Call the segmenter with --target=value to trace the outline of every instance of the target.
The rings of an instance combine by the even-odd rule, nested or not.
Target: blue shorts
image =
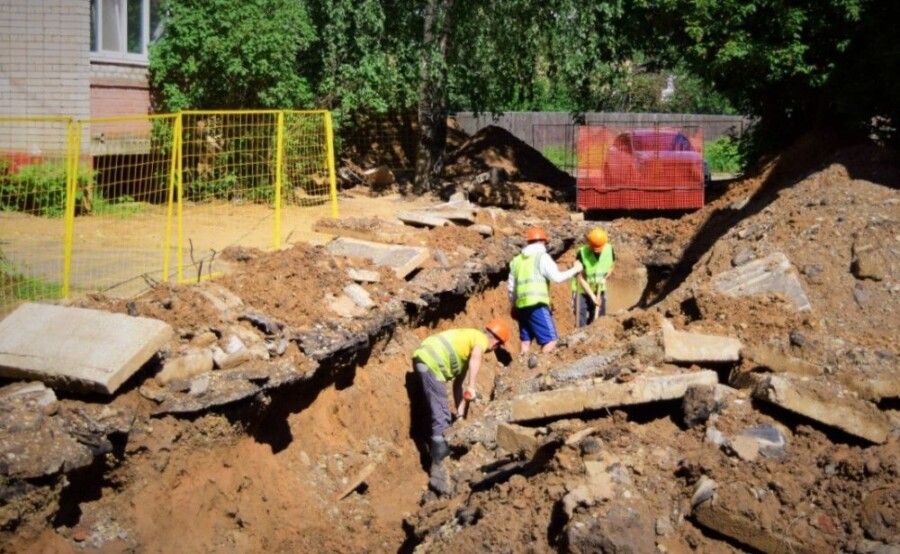
[[[519,325],[519,336],[522,341],[527,342],[536,339],[539,345],[543,346],[558,339],[558,335],[549,306],[541,305],[518,309],[516,314],[516,318]]]

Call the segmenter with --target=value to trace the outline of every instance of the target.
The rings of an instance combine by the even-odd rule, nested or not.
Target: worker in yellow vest
[[[606,301],[607,279],[613,270],[615,262],[615,256],[613,248],[604,229],[597,227],[589,231],[586,236],[586,244],[579,247],[576,258],[583,264],[583,270],[572,281],[573,305],[577,326],[582,327],[590,324],[598,317],[606,314]]]
[[[513,313],[519,325],[522,353],[529,353],[532,340],[536,340],[544,353],[555,349],[558,340],[558,336],[550,308],[550,282],[561,283],[573,277],[583,269],[582,264],[576,261],[573,267],[565,271],[560,271],[556,263],[546,249],[547,235],[541,227],[531,227],[526,232],[526,245],[522,250],[510,263],[510,271],[508,281],[508,291]],[[536,362],[529,361],[529,366],[533,367]]]
[[[475,397],[477,376],[481,366],[484,353],[494,350],[508,341],[511,334],[510,326],[505,319],[495,318],[487,323],[483,329],[467,328],[447,330],[424,339],[413,355],[413,367],[422,384],[429,409],[431,424],[430,451],[433,471],[450,452],[444,437],[444,431],[449,427],[453,417],[449,406],[445,386],[446,382],[453,382],[454,404],[453,414],[462,418],[467,402]]]

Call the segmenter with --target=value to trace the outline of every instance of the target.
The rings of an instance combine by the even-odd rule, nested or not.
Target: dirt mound
[[[445,174],[449,177],[477,174],[493,168],[505,171],[510,180],[538,183],[548,186],[555,190],[569,192],[574,190],[574,178],[560,169],[536,150],[506,130],[496,126],[486,126],[470,137],[455,150],[447,155]]]

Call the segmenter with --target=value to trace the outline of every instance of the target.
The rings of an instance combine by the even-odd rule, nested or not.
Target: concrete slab
[[[450,220],[439,215],[433,214],[427,212],[413,211],[403,211],[396,214],[397,219],[406,224],[423,227],[441,227],[451,225]]]
[[[853,435],[877,444],[882,444],[886,442],[891,429],[890,418],[871,403],[835,389],[833,385],[786,375],[770,375],[760,379],[754,390],[755,397]]]
[[[741,342],[736,338],[680,331],[676,331],[668,320],[662,321],[664,351],[665,361],[679,363],[708,363],[735,362],[740,359]]]
[[[327,244],[326,248],[332,255],[368,259],[379,266],[390,268],[400,278],[404,278],[426,261],[430,255],[429,249],[423,247],[392,245],[350,238],[340,237]]]
[[[55,387],[70,389],[85,389],[111,394],[173,337],[173,330],[167,323],[153,319],[79,308],[30,303],[22,305],[0,323],[0,376],[38,380],[48,383]]]
[[[776,252],[766,257],[753,261],[714,276],[711,283],[718,292],[731,296],[750,296],[762,294],[781,294],[793,303],[796,309],[800,311],[811,310],[811,305],[799,279],[794,271],[788,258],[782,252]]]
[[[510,421],[515,422],[575,414],[604,408],[676,399],[683,397],[688,387],[694,385],[715,385],[718,381],[717,373],[710,370],[688,373],[648,373],[640,374],[631,381],[620,383],[595,379],[582,386],[569,387],[517,396],[512,400]]]
[[[692,513],[693,518],[702,526],[729,537],[758,551],[776,554],[815,554],[831,551],[827,544],[821,543],[805,543],[770,530],[761,528],[759,521],[743,514],[737,506],[732,509],[724,505],[724,499],[720,499],[722,503],[707,501],[695,507]]]
[[[527,458],[531,458],[537,450],[540,444],[534,429],[508,423],[501,423],[497,425],[496,442],[499,447],[512,454],[523,454]]]
[[[759,365],[768,368],[774,372],[787,373],[810,376],[822,375],[823,370],[820,366],[786,354],[770,346],[764,345],[755,345],[744,349],[743,355]]]

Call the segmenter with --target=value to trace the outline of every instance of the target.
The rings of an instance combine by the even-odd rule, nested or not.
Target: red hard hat
[[[502,318],[493,318],[484,327],[493,334],[500,342],[502,344],[506,343],[511,338],[511,328],[508,322]]]
[[[526,230],[526,238],[527,242],[542,241],[547,241],[548,239],[547,235],[543,228],[539,227],[532,227]]]

